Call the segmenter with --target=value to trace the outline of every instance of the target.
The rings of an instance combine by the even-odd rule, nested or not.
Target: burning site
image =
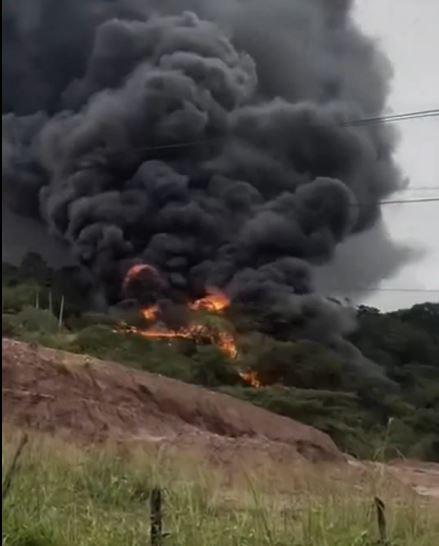
[[[186,320],[176,327],[169,327],[166,318],[166,313],[159,303],[148,306],[142,306],[138,307],[139,325],[135,326],[131,324],[121,323],[114,330],[121,335],[131,334],[151,340],[166,340],[171,346],[174,341],[184,339],[189,340],[198,345],[214,345],[231,361],[236,361],[238,356],[237,344],[233,333],[227,325],[221,324],[210,324],[203,320],[203,315],[222,315],[226,313],[231,301],[220,289],[209,288],[206,296],[195,300],[186,302],[185,306],[187,311]],[[149,265],[139,264],[131,267],[126,274],[123,284],[124,289],[128,294],[133,286],[141,282],[140,277],[146,274],[157,276],[157,272]],[[254,387],[260,387],[262,383],[258,380],[256,372],[239,370],[238,373],[245,383]]]
[[[380,221],[380,200],[404,184],[393,158],[396,132],[389,126],[352,123],[383,112],[391,69],[383,53],[353,24],[350,1],[325,2],[321,0],[227,2],[102,0],[6,1],[3,7],[5,22],[3,78],[7,83],[3,100],[3,183],[6,206],[16,214],[33,218],[45,227],[48,237],[62,242],[81,270],[90,294],[90,306],[105,312],[131,301],[138,311],[139,325],[127,324],[119,329],[151,339],[188,338],[217,345],[230,359],[239,361],[239,348],[233,334],[201,325],[196,317],[206,315],[226,318],[241,336],[244,328],[286,343],[304,339],[322,344],[337,352],[357,374],[376,373],[374,365],[344,339],[354,329],[353,311],[315,288],[314,269],[332,263],[338,246]],[[400,252],[379,228],[374,232],[385,251],[370,282],[376,282],[399,264]]]
[[[391,488],[410,460],[428,462],[408,471],[423,495],[437,495],[439,448],[439,303],[418,301],[411,309],[374,308],[387,296],[412,296],[412,286],[401,284],[400,268],[422,252],[408,246],[417,223],[411,217],[399,234],[389,222],[392,214],[427,210],[436,197],[400,200],[396,192],[409,187],[401,150],[407,153],[403,124],[438,121],[439,109],[420,111],[420,104],[400,114],[391,99],[400,77],[392,79],[391,46],[405,43],[408,24],[399,31],[394,20],[410,4],[419,26],[428,1],[357,0],[2,0],[2,168],[4,253],[2,266],[3,417],[7,430],[3,545],[158,544],[204,546],[283,544],[386,544],[436,546],[438,521],[427,521],[426,499]],[[387,34],[376,40],[358,15],[378,6],[393,19],[375,13]],[[415,39],[405,58],[413,97],[416,47]],[[418,293],[438,295],[429,270]],[[415,163],[424,151],[420,144],[406,156]],[[150,496],[151,519],[145,516]],[[372,516],[373,496],[378,519]]]

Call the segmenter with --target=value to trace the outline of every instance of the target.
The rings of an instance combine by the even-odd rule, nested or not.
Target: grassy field
[[[379,544],[373,501],[374,495],[378,494],[386,501],[390,546],[436,546],[439,542],[439,517],[427,501],[389,483],[381,474],[370,476],[360,485],[349,478],[333,481],[320,470],[317,475],[308,468],[293,467],[285,475],[282,488],[262,476],[243,473],[240,479],[226,484],[222,476],[190,464],[179,465],[164,459],[163,455],[151,456],[140,450],[127,451],[108,446],[104,449],[81,449],[47,437],[34,437],[25,447],[3,508],[3,545],[28,546],[144,546],[149,543],[149,520],[148,499],[151,488],[158,485],[165,489],[164,527],[170,534],[163,542],[167,546],[370,546]],[[3,435],[3,470],[8,467],[18,442],[17,434],[9,432]]]

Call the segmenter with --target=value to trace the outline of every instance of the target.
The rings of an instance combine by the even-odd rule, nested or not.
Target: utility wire
[[[358,126],[368,124],[374,124],[398,121],[403,121],[409,119],[414,119],[432,117],[439,117],[439,109],[431,109],[429,110],[417,111],[413,112],[364,118],[336,123],[340,126]],[[127,151],[149,151],[160,150],[189,147],[205,143],[212,143],[223,139],[223,137],[210,137],[212,138],[201,139],[185,142],[171,144],[157,145],[145,147],[133,148]],[[124,150],[119,152],[112,152],[111,155],[126,153]]]
[[[431,197],[429,198],[402,199],[396,199],[379,201],[375,202],[363,202],[351,203],[350,206],[355,208],[360,207],[368,207],[378,205],[382,206],[383,205],[409,204],[431,202],[439,202],[439,197]]]
[[[439,117],[439,108],[405,113],[377,116],[366,118],[355,119],[337,123],[336,125],[343,126],[359,126],[369,124],[374,124],[423,118]],[[135,147],[124,150],[107,152],[107,156],[115,156],[130,153],[128,152],[156,151],[170,149],[189,148],[196,145],[205,144],[216,142],[223,140],[224,136],[213,137],[183,142],[179,142],[168,144],[154,145],[142,147]],[[24,162],[16,161],[16,165],[21,163],[28,164],[29,162]]]
[[[381,205],[405,204],[411,203],[434,202],[435,202],[439,201],[439,197],[432,197],[430,198],[407,199],[402,199],[386,200],[377,202],[376,204]],[[351,205],[353,206],[366,206],[369,204],[365,203],[360,203],[356,204]]]
[[[354,125],[352,126],[367,124],[384,123],[388,122],[401,121],[412,119],[417,119],[433,117],[439,117],[439,109],[431,109],[429,110],[418,111],[398,114],[392,114],[380,116],[376,116],[348,121],[341,123],[341,125],[345,126]]]
[[[439,293],[439,289],[431,288],[433,289],[427,288],[391,288],[369,287],[356,286],[348,288],[333,287],[325,290],[326,291],[328,290],[340,292],[344,292],[348,293],[353,291],[364,292],[362,291],[381,292],[397,292],[420,293]]]

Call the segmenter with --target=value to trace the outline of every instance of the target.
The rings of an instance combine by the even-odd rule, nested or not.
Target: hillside
[[[5,544],[68,545],[144,544],[149,535],[147,503],[151,488],[160,485],[164,493],[164,522],[169,544],[223,546],[225,536],[235,545],[306,544],[377,545],[377,528],[371,499],[377,495],[384,501],[389,520],[388,532],[392,542],[407,546],[417,543],[434,546],[438,537],[437,500],[439,493],[439,469],[437,464],[401,461],[387,464],[354,461],[339,450],[328,435],[315,428],[255,406],[264,405],[281,413],[306,412],[316,420],[316,400],[329,399],[319,415],[329,423],[335,404],[349,412],[358,401],[354,393],[280,387],[250,387],[236,372],[236,363],[214,359],[194,363],[190,358],[169,366],[179,351],[161,343],[115,332],[110,335],[103,325],[76,330],[59,327],[49,311],[27,307],[7,318],[6,324],[22,337],[32,337],[31,343],[3,338],[3,440],[5,469],[9,467],[23,429],[31,433],[3,510],[3,537]],[[214,378],[235,378],[235,386],[204,388],[177,380],[138,369],[140,363],[175,374],[199,372],[211,363]],[[125,365],[38,345],[36,341],[73,347],[80,353],[87,342],[96,351],[125,356]],[[237,393],[252,400],[253,404],[236,399]],[[234,397],[218,392],[231,389]]]
[[[303,336],[299,326],[286,337],[263,329],[270,322],[266,316],[267,311],[244,312],[234,305],[218,310],[201,300],[191,303],[189,310],[175,305],[168,310],[167,324],[151,325],[159,311],[154,307],[141,309],[141,317],[135,307],[114,308],[105,313],[90,313],[87,309],[88,292],[77,281],[80,273],[71,268],[52,272],[37,255],[28,255],[19,267],[3,264],[3,336],[117,362],[128,367],[160,374],[232,396],[314,427],[330,435],[340,450],[361,458],[393,458],[403,456],[434,461],[439,459],[439,304],[428,303],[392,313],[382,313],[375,309],[364,307],[357,310],[357,327],[342,347],[345,351]],[[178,323],[182,316],[190,323],[183,328]]]
[[[276,488],[280,487],[279,477],[287,469],[299,469],[303,463],[331,463],[326,468],[336,477],[339,472],[359,482],[372,475],[373,465],[353,461],[337,449],[330,437],[318,430],[289,418],[280,416],[223,394],[147,372],[127,369],[114,362],[106,362],[84,355],[79,355],[3,338],[2,381],[2,399],[3,421],[7,429],[26,429],[34,434],[43,433],[79,446],[107,446],[115,443],[133,450],[137,448],[158,454],[165,451],[168,457],[173,456],[180,460],[183,455],[202,462],[235,479],[245,470],[251,473],[265,467],[264,477],[277,476]],[[439,464],[397,460],[380,470],[417,491],[422,496],[439,497]],[[315,472],[320,473],[323,465],[315,465]]]
[[[94,442],[108,440],[174,446],[179,449],[190,448],[203,451],[209,459],[233,462],[238,453],[246,457],[270,456],[272,460],[291,460],[304,458],[313,461],[344,461],[343,456],[329,437],[318,430],[225,395],[149,373],[129,370],[116,364],[5,339],[3,343],[3,416],[9,422],[45,432],[55,430],[81,441]]]

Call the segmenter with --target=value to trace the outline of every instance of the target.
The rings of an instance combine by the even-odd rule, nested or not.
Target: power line
[[[379,205],[381,206],[384,205],[409,204],[421,203],[430,202],[435,202],[439,201],[439,197],[429,197],[425,198],[403,199],[398,199],[386,200],[374,202],[363,202],[351,203],[350,206],[355,208],[360,207],[367,207]]]
[[[404,113],[370,117],[344,121],[335,124],[339,126],[357,126],[383,123],[401,121],[412,119],[439,117],[439,109],[426,110]],[[152,145],[143,147],[134,147],[123,150],[106,152],[106,156],[115,156],[125,154],[138,152],[157,151],[169,149],[174,149],[189,148],[196,145],[212,143],[224,140],[224,136],[213,137],[183,142],[179,142],[167,144]],[[30,161],[15,161],[15,165],[25,164],[28,165]]]
[[[429,110],[417,111],[413,112],[389,115],[355,119],[337,123],[336,125],[343,126],[353,126],[365,124],[383,123],[389,121],[402,121],[408,119],[413,119],[439,116],[439,109],[431,109]],[[110,155],[126,153],[129,151],[150,151],[181,148],[216,142],[223,139],[225,137],[219,136],[209,138],[177,143],[160,145],[155,145],[146,147],[132,148],[130,150],[117,152],[112,152]]]
[[[343,126],[382,123],[398,121],[402,121],[412,119],[417,119],[433,117],[439,117],[439,109],[431,109],[427,110],[417,111],[405,113],[384,115],[380,116],[376,116],[352,120],[341,123]]]
[[[439,197],[433,197],[431,198],[427,198],[409,199],[403,200],[405,199],[386,200],[377,202],[377,204],[382,205],[404,204],[411,203],[433,202],[435,202],[439,201]],[[357,205],[362,206],[362,205],[367,206],[367,204],[361,203]],[[356,204],[353,204],[353,206],[356,206]]]
[[[354,291],[362,292],[366,291],[375,292],[397,292],[420,293],[439,293],[439,289],[431,288],[401,288],[373,287],[353,286],[355,287],[345,288],[333,287],[327,290],[330,290],[340,292],[346,292],[346,293]]]
[[[434,109],[420,110],[409,112],[391,114],[387,114],[372,116],[366,119],[370,120],[383,119],[383,118],[388,119],[402,118],[409,117],[413,117],[428,115],[437,115],[439,112],[439,108],[432,108]]]
[[[200,139],[191,141],[175,143],[171,144],[156,145],[145,147],[131,148],[124,151],[120,151],[112,152],[108,155],[118,155],[130,152],[145,151],[165,150],[166,149],[180,148],[191,147],[196,145],[216,142],[225,138],[218,136],[204,139]]]

